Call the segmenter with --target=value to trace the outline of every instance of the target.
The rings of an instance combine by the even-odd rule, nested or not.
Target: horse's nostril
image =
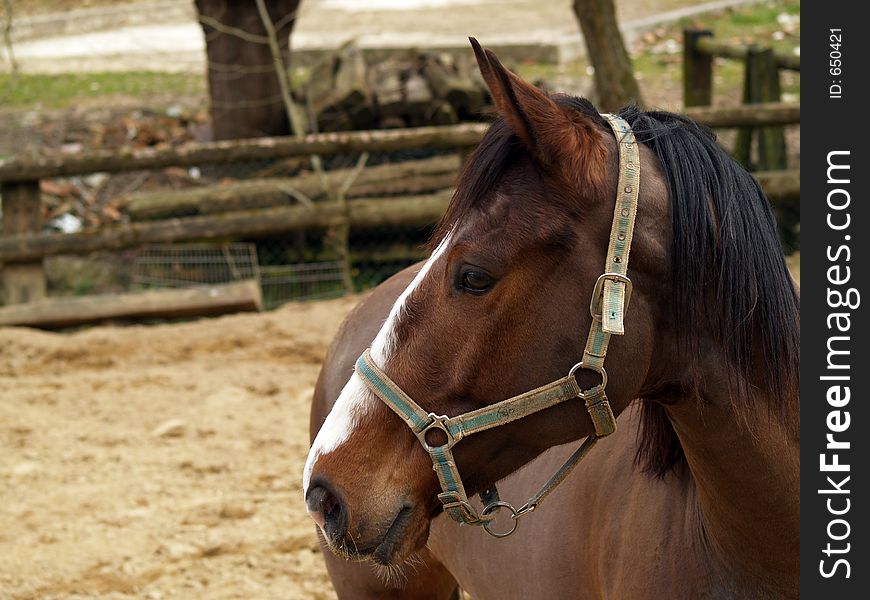
[[[327,491],[326,495],[323,499],[321,503],[322,512],[328,517],[332,517],[336,512],[340,510],[340,506],[336,498],[331,494]]]
[[[337,494],[324,484],[311,486],[306,497],[306,503],[308,511],[313,519],[329,538],[336,539],[343,536],[347,526],[346,512]]]

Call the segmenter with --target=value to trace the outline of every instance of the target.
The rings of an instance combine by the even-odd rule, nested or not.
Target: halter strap
[[[639,151],[634,134],[625,120],[615,115],[603,114],[615,135],[619,151],[619,176],[617,186],[617,193],[604,273],[597,281],[593,292],[590,309],[593,319],[583,358],[583,366],[594,369],[602,366],[606,355],[610,335],[624,335],[624,314],[630,300],[632,288],[627,273],[639,194],[640,166]]]
[[[466,524],[485,524],[495,518],[495,514],[478,514],[470,503],[452,454],[452,446],[466,436],[514,421],[567,400],[584,396],[573,374],[509,399],[451,418],[426,412],[390,379],[374,362],[369,349],[358,358],[355,369],[373,392],[407,424],[430,455],[443,492],[438,496],[445,510],[458,522]],[[529,511],[559,483],[567,473],[563,467],[532,499],[524,512]],[[426,438],[432,430],[439,430],[446,441],[438,445]],[[493,487],[494,497],[497,498],[497,490]]]
[[[375,364],[368,349],[357,360],[355,370],[371,390],[408,425],[430,456],[442,490],[438,497],[447,513],[459,523],[481,525],[493,536],[504,537],[514,532],[520,517],[534,510],[566,477],[599,440],[616,431],[616,421],[606,395],[607,375],[603,365],[611,335],[624,335],[624,315],[630,300],[632,284],[626,275],[637,207],[640,170],[639,152],[635,138],[628,124],[616,115],[604,114],[617,139],[620,165],[617,197],[604,273],[596,280],[590,304],[592,322],[582,358],[565,377],[511,398],[453,417],[426,412]],[[453,456],[452,447],[464,437],[515,421],[578,396],[584,400],[586,409],[594,425],[594,431],[530,500],[517,509],[500,499],[494,485],[480,495],[485,508],[479,513],[469,501]],[[601,378],[601,382],[586,391],[579,387],[575,375],[580,368],[595,371]],[[513,521],[511,531],[497,532],[490,528],[498,510],[509,510]]]

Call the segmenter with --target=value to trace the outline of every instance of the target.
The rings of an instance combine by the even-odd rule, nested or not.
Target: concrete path
[[[292,38],[295,64],[305,64],[324,51],[352,39],[368,51],[388,53],[404,48],[422,48],[467,54],[467,36],[472,34],[510,60],[534,60],[559,64],[586,54],[569,0],[304,0],[297,26]],[[19,37],[30,38],[16,42],[15,55],[23,71],[44,73],[142,70],[201,73],[204,68],[204,40],[189,0],[165,0],[161,2],[126,5],[114,8],[72,12],[64,17],[43,16],[22,24]],[[758,0],[723,0],[701,3],[690,0],[616,0],[624,34],[629,43],[638,35],[656,24],[674,21],[679,18]],[[72,34],[77,22],[81,29],[107,26],[109,30]],[[37,40],[40,29],[55,36]]]

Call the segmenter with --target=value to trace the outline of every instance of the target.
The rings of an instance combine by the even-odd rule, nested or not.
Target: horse
[[[475,57],[499,114],[463,167],[452,202],[432,235],[430,258],[393,276],[366,296],[348,316],[326,356],[314,393],[311,414],[312,445],[302,480],[306,507],[315,522],[330,577],[340,598],[456,599],[465,591],[475,599],[797,598],[799,594],[799,295],[787,271],[769,205],[758,183],[721,148],[710,130],[683,116],[629,106],[603,117],[588,100],[540,91],[504,67],[496,56],[472,40]],[[556,472],[533,499],[518,509],[504,499],[525,498]],[[467,436],[472,421],[494,421]]]

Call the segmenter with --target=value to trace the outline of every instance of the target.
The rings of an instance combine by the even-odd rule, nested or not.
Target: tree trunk
[[[266,39],[266,32],[255,3],[230,0],[195,0],[205,37],[213,137],[217,140],[283,135],[291,133],[271,52]],[[293,28],[300,0],[269,0],[268,7],[270,17],[275,25],[284,64],[289,66],[289,37]]]
[[[631,63],[616,18],[614,0],[574,0],[573,5],[574,11],[583,33],[591,64],[594,68],[599,108],[606,110],[616,110],[626,104],[633,103],[642,105],[642,97],[637,83],[634,77]]]

